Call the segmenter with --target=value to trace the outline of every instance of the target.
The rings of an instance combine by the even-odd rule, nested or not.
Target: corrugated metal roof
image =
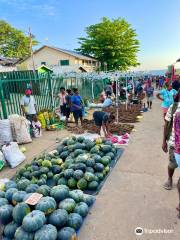
[[[47,46],[45,47],[49,47],[62,52],[69,54],[78,58],[79,58],[87,60],[97,60],[95,58],[81,54],[77,52],[72,50],[68,50],[60,48],[59,48],[52,46]]]

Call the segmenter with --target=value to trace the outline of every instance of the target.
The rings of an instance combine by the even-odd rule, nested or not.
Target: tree
[[[15,28],[6,22],[2,20],[0,20],[0,55],[6,57],[23,58],[30,55],[30,40],[29,36],[26,36],[22,31]],[[33,35],[33,45],[37,45],[38,44]]]
[[[129,67],[139,65],[137,58],[137,53],[139,50],[139,42],[136,37],[137,37],[136,32],[126,20],[120,18],[111,20],[104,17],[101,22],[94,25],[90,25],[86,30],[87,37],[83,37],[79,38],[80,47],[76,50],[86,55],[90,55],[98,59],[101,63],[101,68],[103,69],[105,64],[107,64],[107,70],[128,70]]]

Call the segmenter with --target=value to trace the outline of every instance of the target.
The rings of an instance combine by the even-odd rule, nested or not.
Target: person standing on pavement
[[[32,125],[32,121],[35,114],[36,116],[37,111],[36,107],[36,103],[34,97],[33,95],[32,97],[32,90],[30,89],[26,89],[25,92],[25,94],[21,99],[20,103],[23,114],[31,123]]]
[[[66,127],[68,124],[68,120],[70,116],[71,110],[71,101],[72,93],[71,89],[67,89],[66,92],[67,93],[65,97],[66,105],[66,112],[65,110],[66,118]]]
[[[174,88],[173,90],[172,87],[170,83],[168,82],[165,83],[165,88],[163,89],[156,95],[158,99],[160,99],[162,102],[161,106],[162,108],[164,119],[165,117],[169,107],[174,103],[174,100],[177,94],[177,92]]]
[[[163,141],[162,148],[165,153],[167,153],[169,147],[169,155],[168,174],[168,179],[166,183],[164,184],[164,188],[168,190],[171,190],[173,186],[173,177],[175,169],[179,166],[178,165],[175,158],[174,149],[175,136],[174,127],[174,118],[176,114],[176,113],[180,112],[180,91],[179,89],[178,95],[177,102],[176,102],[170,106],[165,117],[165,121],[163,137]],[[180,182],[179,183],[180,185]]]
[[[60,93],[58,95],[60,102],[60,113],[64,116],[66,116],[66,92],[64,87],[61,87],[60,89]]]
[[[78,127],[78,121],[80,118],[81,124],[82,126],[83,120],[83,102],[81,96],[80,97],[79,92],[77,88],[74,88],[73,91],[74,93],[71,98],[71,110],[73,114],[75,121],[76,127]]]
[[[144,90],[146,93],[147,102],[148,108],[152,109],[150,108],[152,108],[152,104],[154,93],[154,88],[151,83],[152,82],[148,82],[144,89]]]

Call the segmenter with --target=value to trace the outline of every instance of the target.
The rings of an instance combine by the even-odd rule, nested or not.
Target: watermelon
[[[88,182],[90,182],[94,180],[94,174],[90,172],[85,172],[84,177]]]
[[[86,172],[89,172],[93,174],[94,173],[94,169],[91,167],[87,167],[86,170]]]
[[[1,224],[5,225],[11,222],[12,220],[12,216],[13,206],[11,205],[6,204],[6,205],[1,206],[0,209],[0,223],[3,223]]]
[[[31,210],[29,206],[24,202],[20,203],[19,203],[14,207],[13,212],[13,220],[18,224],[22,224],[22,222],[25,216],[29,213],[30,213]]]
[[[41,226],[43,227],[41,228],[37,231],[36,231],[34,236],[34,240],[56,240],[57,238],[57,231],[56,227],[50,224],[46,224],[48,225]]]
[[[79,136],[76,140],[81,143],[85,140],[85,138],[81,136]]]
[[[58,180],[58,185],[67,185],[67,179],[63,177]]]
[[[11,188],[17,188],[17,184],[13,181],[11,180],[5,183],[5,189],[6,191]]]
[[[48,186],[46,185],[42,185],[37,189],[36,193],[37,192],[43,195],[44,197],[49,195],[51,190],[52,189]]]
[[[77,213],[71,213],[70,215],[69,213],[68,222],[68,226],[75,229],[76,231],[79,230],[80,226],[81,227],[83,221],[81,216]]]
[[[92,206],[95,200],[95,197],[91,195],[85,194],[83,196],[83,202],[85,202],[89,207]]]
[[[50,160],[44,160],[42,163],[43,168],[44,167],[51,168],[52,166],[52,164]]]
[[[25,231],[29,233],[29,232],[31,233],[37,231],[39,229],[45,224],[46,220],[44,213],[44,212],[37,210],[35,210],[25,216],[22,223],[22,227]],[[24,239],[23,237],[22,239]]]
[[[25,196],[26,196],[27,193],[24,191],[18,191],[14,193],[12,197],[12,201],[13,205],[17,205],[16,204],[23,201]]]
[[[77,183],[77,185],[78,189],[82,190],[82,191],[87,189],[87,186],[88,184],[85,178],[81,178]]]
[[[74,213],[78,213],[81,217],[86,217],[88,213],[89,209],[87,204],[83,202],[80,202],[79,204],[78,202],[74,210]]]
[[[72,177],[73,177],[74,173],[74,170],[72,169],[66,169],[64,172],[64,177],[68,179]]]
[[[42,178],[37,181],[38,186],[45,185],[46,185],[46,179]],[[35,185],[36,185],[36,184],[35,183]],[[27,191],[27,190],[26,189],[26,191]]]
[[[53,165],[51,168],[52,173],[55,174],[59,174],[61,171],[61,166],[59,165]]]
[[[0,198],[0,207],[9,203],[7,199],[5,198]]]
[[[31,182],[27,179],[22,179],[17,183],[17,187],[19,191],[25,191],[25,189],[29,186]]]
[[[103,180],[104,178],[104,176],[102,172],[97,172],[96,171],[95,176],[97,176],[99,181]]]
[[[52,197],[58,202],[63,200],[69,196],[69,192],[67,188],[63,188],[60,184],[59,186],[55,186],[51,189],[50,193],[51,197]]]
[[[32,233],[29,232],[26,232],[22,227],[21,227],[17,228],[17,229],[15,233],[15,240],[34,240],[34,233],[30,232]]]
[[[93,190],[93,191],[97,189],[99,184],[98,183],[97,181],[93,181],[88,183],[88,188],[89,190]]]
[[[110,162],[111,158],[110,160],[108,156],[105,156],[101,158],[100,163],[101,163],[105,166],[107,166]]]
[[[49,215],[48,219],[48,223],[49,223],[53,225],[58,228],[62,228],[63,227],[67,224],[68,218],[68,214],[66,210],[64,209],[58,209],[56,210],[52,213]]]
[[[69,240],[76,239],[76,233],[74,229],[75,228],[65,227],[61,229],[58,233],[58,238],[56,239],[61,240]]]
[[[75,200],[75,202],[82,202],[84,198],[84,195],[82,191],[80,190],[76,190],[78,189],[74,190],[73,190],[69,192],[69,197]]]
[[[28,193],[31,193],[36,192],[39,187],[39,185],[35,184],[30,184],[26,189],[27,194]]]
[[[100,163],[96,163],[95,166],[95,170],[98,172],[102,172],[104,169],[104,165]]]
[[[112,161],[114,159],[115,155],[113,152],[110,152],[108,153],[104,156],[109,156],[111,159]]]
[[[5,198],[10,202],[12,202],[12,197],[14,193],[18,191],[17,188],[11,188],[7,190],[5,194]]]
[[[40,171],[42,175],[43,174],[47,174],[49,172],[49,168],[45,167],[41,167]]]
[[[40,211],[44,213],[46,215],[47,215],[53,212],[56,208],[56,200],[55,202],[54,198],[50,197],[46,196],[48,197],[42,197],[35,207],[35,209]]]
[[[64,159],[63,160],[67,158],[69,154],[69,151],[64,151],[60,154],[60,158]]]
[[[75,208],[76,204],[74,200],[70,198],[68,198],[60,202],[59,207],[59,208],[64,209],[69,213],[73,212],[74,208]]]
[[[73,178],[70,178],[68,181],[68,185],[70,189],[73,189],[77,187],[77,180]]]
[[[76,170],[75,172],[74,170],[74,174],[73,177],[77,180],[81,179],[82,178],[84,174],[82,170]]]
[[[82,170],[84,173],[86,170],[86,165],[82,163],[79,163],[75,164],[75,168],[74,166],[75,170]]]
[[[74,152],[74,156],[77,157],[79,155],[84,153],[85,152],[81,149],[76,149]]]
[[[11,222],[5,226],[4,231],[3,232],[5,237],[12,239],[13,239],[16,231],[18,227],[18,224],[12,221],[13,222]]]
[[[111,145],[101,145],[101,151],[104,153],[112,152],[111,151],[112,148]]]
[[[89,167],[94,167],[95,163],[95,161],[92,157],[90,160],[89,158],[86,162],[86,166]]]
[[[0,198],[5,198],[5,192],[0,190]]]

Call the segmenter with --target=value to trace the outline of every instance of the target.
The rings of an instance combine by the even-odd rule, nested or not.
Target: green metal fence
[[[59,99],[56,97],[59,92],[61,86],[64,86],[67,90],[67,88],[71,88],[77,87],[79,90],[81,96],[90,100],[94,97],[96,98],[102,90],[105,84],[106,83],[102,80],[95,81],[92,88],[92,81],[87,78],[79,78],[75,77],[67,78],[60,76],[49,74],[38,74],[37,72],[33,73],[32,71],[21,71],[17,72],[0,73],[0,119],[6,118],[11,114],[22,114],[20,106],[20,101],[24,93],[26,88],[30,86],[32,87],[33,95],[35,98],[38,110],[45,109],[43,108],[49,109],[53,109],[57,107],[59,103]]]

